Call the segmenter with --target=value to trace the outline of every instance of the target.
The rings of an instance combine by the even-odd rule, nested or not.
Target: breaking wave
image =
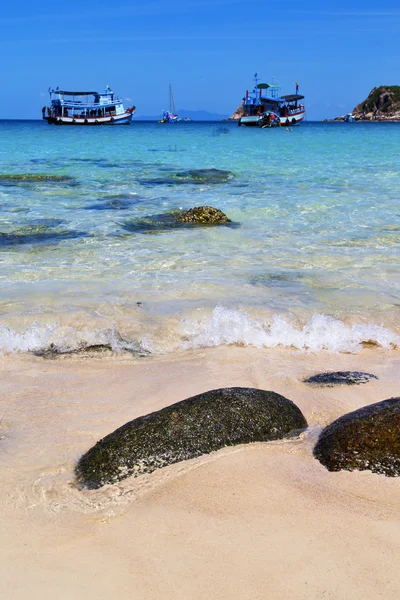
[[[177,325],[167,325],[149,332],[139,340],[126,339],[115,328],[107,329],[81,329],[70,326],[62,326],[57,323],[46,325],[35,323],[23,330],[16,330],[0,324],[0,354],[30,353],[45,357],[54,357],[58,355],[109,351],[116,354],[129,353],[134,356],[146,356],[150,354],[165,354],[193,349],[231,345],[261,348],[273,348],[277,347],[290,348],[306,352],[358,353],[367,345],[393,350],[400,346],[400,336],[389,329],[372,323],[348,325],[332,316],[320,314],[313,314],[302,328],[295,326],[280,316],[276,315],[269,319],[253,318],[244,311],[217,306],[212,313],[197,319],[188,317],[180,319]]]
[[[90,351],[108,350],[116,354],[126,352],[140,356],[150,354],[150,342],[146,340],[136,341],[125,339],[114,329],[98,329],[93,331],[88,329],[79,329],[69,326],[61,326],[57,323],[42,325],[35,323],[23,331],[19,331],[0,325],[0,354],[9,354],[29,352],[43,356],[52,356]]]
[[[348,326],[341,321],[327,315],[313,314],[302,329],[297,329],[283,318],[275,315],[269,324],[252,318],[242,311],[217,306],[210,317],[206,317],[196,321],[187,319],[182,323],[185,340],[184,347],[191,348],[210,347],[224,345],[241,345],[262,348],[287,347],[312,352],[318,352],[324,350],[331,352],[357,353],[367,344],[375,345],[385,349],[394,349],[400,345],[400,337],[385,327],[373,324],[356,324],[352,326]]]

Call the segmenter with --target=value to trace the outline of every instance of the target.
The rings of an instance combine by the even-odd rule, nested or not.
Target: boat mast
[[[257,97],[258,91],[258,83],[259,79],[258,77],[258,73],[255,73],[254,78],[255,83],[254,86],[254,91],[255,97],[258,101],[258,95]]]
[[[170,112],[174,114],[175,116],[175,106],[172,92],[172,88],[171,84],[169,84],[170,102]]]

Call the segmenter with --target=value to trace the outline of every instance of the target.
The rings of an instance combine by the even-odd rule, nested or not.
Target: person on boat
[[[45,105],[43,108],[42,106],[42,115],[43,119],[45,117],[46,107]]]

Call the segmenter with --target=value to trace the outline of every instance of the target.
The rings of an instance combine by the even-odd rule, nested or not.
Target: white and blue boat
[[[299,124],[305,117],[306,113],[304,105],[300,101],[304,99],[304,96],[299,94],[299,86],[296,82],[296,90],[295,94],[280,95],[281,89],[279,85],[272,83],[259,83],[257,72],[254,77],[254,88],[251,93],[247,90],[242,102],[241,109],[242,114],[238,120],[238,125],[266,127],[283,125],[286,126]]]
[[[82,92],[68,91],[63,91],[58,88],[55,90],[49,88],[50,100],[50,107],[42,107],[42,116],[49,124],[64,125],[105,125],[130,124],[135,110],[135,106],[125,109],[122,101],[107,85],[104,93],[86,91]]]
[[[347,113],[349,114],[346,114],[343,120],[345,121],[343,122],[349,122],[349,123],[353,122],[357,121],[356,120],[355,116],[351,113]]]

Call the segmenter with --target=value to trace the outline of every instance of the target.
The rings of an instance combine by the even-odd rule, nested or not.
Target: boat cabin
[[[276,84],[258,83],[257,73],[254,78],[255,84],[252,92],[247,91],[242,103],[244,112],[244,116],[257,116],[266,113],[273,113],[280,117],[291,117],[297,113],[304,113],[304,107],[300,102],[305,96],[298,94],[298,84],[296,84],[296,94],[280,95],[281,87]],[[265,89],[265,95],[262,93]]]
[[[97,116],[99,117],[114,116],[125,113],[122,100],[115,95],[110,88],[106,88],[105,93],[91,92],[80,92],[56,90],[51,90],[50,95],[51,103],[51,107],[54,117],[70,116],[73,117],[92,117]]]
[[[50,99],[50,105],[47,109],[47,117],[46,114],[46,107],[42,108],[43,116],[49,123],[66,124],[89,124],[116,123],[129,123],[132,117],[135,107],[125,109],[122,100],[111,90],[109,86],[106,86],[105,92],[101,93],[93,91],[65,91],[58,88],[54,90],[49,89]]]

